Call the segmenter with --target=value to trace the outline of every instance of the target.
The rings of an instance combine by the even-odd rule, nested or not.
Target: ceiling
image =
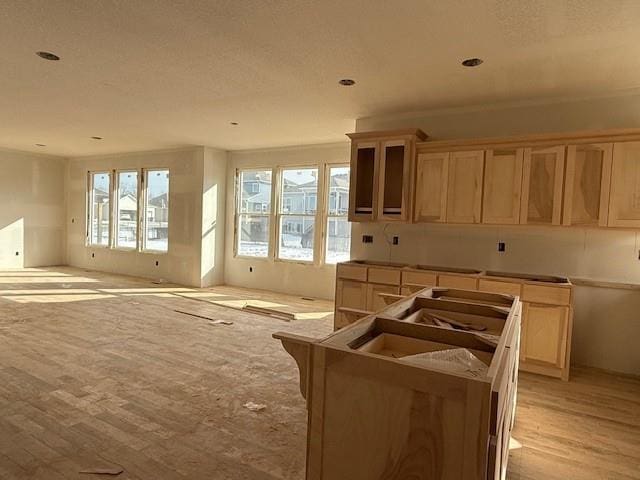
[[[527,0],[339,0],[139,0],[0,0],[0,146],[70,156],[165,148],[186,145],[208,145],[230,150],[339,141],[352,129],[356,118],[407,111],[560,98],[599,96],[640,88],[640,1],[564,0],[537,1]],[[34,53],[45,49],[61,56],[59,63],[42,60]],[[461,67],[460,61],[469,57],[483,57],[484,64],[476,68]],[[340,78],[354,78],[358,83],[351,88],[337,85]]]

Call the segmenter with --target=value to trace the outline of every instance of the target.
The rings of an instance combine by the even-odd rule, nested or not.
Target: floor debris
[[[232,321],[224,320],[213,320],[209,322],[209,325],[214,325],[212,326],[219,325],[233,325],[233,323]]]
[[[253,402],[250,401],[242,405],[246,408],[251,411],[258,412],[266,409],[266,405],[262,404],[257,404]]]
[[[119,467],[115,467],[111,468],[91,468],[79,471],[79,473],[83,474],[102,475],[118,476],[124,472],[124,469]]]

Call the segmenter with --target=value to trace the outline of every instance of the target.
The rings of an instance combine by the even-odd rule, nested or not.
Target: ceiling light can
[[[39,51],[35,53],[40,57],[46,60],[53,61],[59,61],[60,59],[61,58],[57,55],[53,53],[45,51]]]
[[[347,78],[339,80],[339,84],[343,86],[352,86],[356,84],[355,80]]]
[[[478,66],[483,63],[483,60],[479,58],[470,58],[461,62],[463,66],[468,67],[474,67]]]

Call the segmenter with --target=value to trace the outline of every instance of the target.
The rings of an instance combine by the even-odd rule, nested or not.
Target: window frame
[[[324,205],[322,219],[323,223],[322,254],[322,264],[334,266],[340,262],[327,262],[329,234],[329,220],[332,218],[338,219],[345,218],[350,227],[351,223],[348,219],[348,215],[349,203],[346,204],[347,212],[343,215],[334,215],[330,214],[330,190],[331,186],[330,181],[331,173],[331,169],[336,168],[345,168],[350,169],[350,163],[325,163],[325,191],[323,197]],[[351,195],[350,186],[349,182],[349,195]],[[350,243],[351,241],[351,234],[350,236]],[[349,170],[349,176],[351,173]]]
[[[277,170],[277,181],[278,185],[277,189],[275,217],[274,261],[318,266],[322,265],[322,253],[317,250],[318,241],[322,242],[323,234],[323,228],[318,228],[319,218],[321,219],[321,206],[319,197],[324,189],[324,175],[321,174],[322,168],[322,164],[303,164],[301,165],[287,165],[279,166]],[[283,177],[285,170],[305,170],[315,169],[317,173],[316,206],[316,210],[315,214],[297,214],[283,213],[284,203],[282,192]],[[310,217],[314,218],[314,227],[312,255],[312,260],[290,259],[280,257],[280,235],[282,226],[281,222],[283,217],[287,216],[298,217]]]
[[[111,248],[113,237],[113,170],[99,170],[91,171],[87,171],[87,192],[85,206],[86,204],[86,230],[85,247],[107,249]],[[94,191],[94,177],[105,173],[109,178],[109,208],[108,217],[109,221],[108,230],[107,244],[95,243],[92,242],[93,232],[93,213]]]
[[[170,214],[170,204],[171,181],[172,176],[170,167],[151,167],[139,169],[141,175],[140,179],[141,187],[139,194],[141,198],[141,203],[139,200],[138,220],[139,224],[137,248],[137,252],[157,255],[165,255],[169,254],[170,248],[170,233],[169,229],[171,217]],[[148,187],[148,174],[156,171],[168,171],[167,200],[169,204],[169,216],[167,222],[167,250],[162,250],[150,249],[146,247],[147,237],[147,225]],[[140,214],[142,210],[142,216]]]
[[[141,251],[141,226],[140,213],[143,208],[141,208],[141,187],[145,184],[142,181],[142,169],[134,169],[117,169],[113,171],[116,181],[114,182],[113,195],[114,198],[112,216],[113,214],[113,249],[124,251]],[[136,234],[136,243],[135,247],[124,247],[118,245],[119,227],[120,218],[119,214],[120,188],[120,173],[136,173],[137,177],[136,204],[137,209]]]
[[[234,237],[233,250],[234,258],[247,259],[261,261],[269,260],[273,259],[274,251],[274,208],[276,196],[276,189],[277,181],[276,179],[277,167],[257,166],[252,166],[248,167],[240,167],[235,169],[235,179],[234,183],[235,187],[234,204]],[[271,171],[271,183],[270,210],[267,212],[251,212],[241,213],[241,177],[243,172],[248,172],[250,171]],[[240,236],[239,231],[242,215],[266,217],[269,219],[269,230],[267,235],[268,243],[266,256],[259,256],[243,255],[239,253],[239,246]]]

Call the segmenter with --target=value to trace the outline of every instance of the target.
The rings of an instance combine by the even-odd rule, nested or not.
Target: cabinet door
[[[355,222],[368,221],[374,220],[377,204],[378,171],[379,167],[379,146],[377,142],[360,142],[354,141],[352,143],[350,185],[350,198],[349,221]]]
[[[564,146],[539,149],[527,148],[524,153],[523,181],[520,222],[522,224],[560,225],[561,217],[562,191],[564,172]]]
[[[543,365],[560,369],[564,368],[567,348],[567,334],[569,307],[538,304],[525,302],[523,308],[521,359],[524,362],[534,361]]]
[[[564,198],[563,225],[594,225],[607,226],[611,175],[613,144],[589,144],[587,145],[571,145],[567,147],[567,159],[564,192]]]
[[[640,227],[640,142],[614,143],[613,152],[613,157],[611,191],[608,225],[615,227],[629,227],[633,228]]]
[[[519,224],[520,216],[523,163],[523,149],[511,149],[509,150],[490,150],[486,152],[483,196],[482,223],[489,224]]]
[[[443,153],[432,153],[420,154],[417,158],[416,173],[414,219],[417,222],[444,222],[446,218],[447,190],[448,182],[449,152]]]
[[[338,279],[337,283],[335,303],[337,307],[345,307],[366,310],[367,287],[366,283],[355,281]]]
[[[411,141],[407,140],[382,141],[379,173],[378,220],[395,221],[407,221],[410,201],[411,153]]]
[[[367,293],[366,310],[373,312],[377,312],[381,310],[387,306],[386,302],[377,295],[381,293],[399,294],[400,290],[398,286],[383,285],[375,284],[367,284]]]
[[[451,153],[449,161],[449,173],[447,194],[446,223],[480,223],[481,217],[482,190],[484,161],[484,151],[464,151]]]

